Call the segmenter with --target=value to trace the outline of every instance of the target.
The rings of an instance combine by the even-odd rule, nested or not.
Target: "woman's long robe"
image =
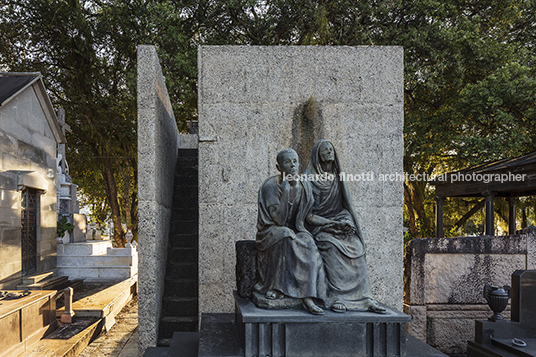
[[[363,311],[376,304],[372,297],[367,266],[365,256],[365,248],[361,232],[353,207],[349,190],[346,182],[340,180],[340,165],[337,154],[334,148],[335,159],[333,165],[334,180],[319,180],[311,181],[313,192],[314,202],[312,210],[312,214],[336,221],[347,220],[352,226],[353,230],[348,234],[333,233],[324,231],[321,226],[306,225],[313,235],[320,253],[323,259],[327,281],[327,295],[326,306],[331,307],[336,303],[343,303],[348,310]],[[321,144],[328,140],[320,140],[313,148],[310,160],[304,174],[311,175],[331,174],[322,169],[319,153]]]

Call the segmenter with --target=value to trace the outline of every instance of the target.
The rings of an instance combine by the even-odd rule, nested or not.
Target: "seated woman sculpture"
[[[371,311],[379,313],[385,313],[385,309],[378,304],[372,297],[365,255],[365,247],[361,231],[354,211],[349,188],[347,182],[339,180],[341,169],[338,157],[331,142],[327,140],[321,140],[314,145],[310,160],[303,175],[322,175],[326,178],[330,173],[333,180],[314,180],[310,182],[313,190],[314,202],[312,210],[307,217],[307,228],[313,235],[320,253],[323,259],[327,281],[327,287],[326,306],[337,312],[344,312],[348,310],[359,311]]]
[[[325,298],[325,276],[321,258],[312,235],[304,227],[305,216],[312,206],[312,195],[311,186],[304,182],[286,180],[286,176],[298,174],[299,162],[297,153],[291,149],[285,149],[277,155],[277,168],[281,174],[267,179],[260,188],[258,198],[257,248],[258,252],[258,269],[260,280],[255,289],[270,299],[289,297],[303,300],[303,305],[310,313],[318,315],[324,314],[324,310],[315,304],[315,300],[323,306]]]

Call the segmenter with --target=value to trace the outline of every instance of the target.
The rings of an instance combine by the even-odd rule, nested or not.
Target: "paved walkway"
[[[116,323],[108,332],[104,332],[88,346],[84,350],[78,357],[138,357],[138,301],[136,296],[132,301],[127,304],[119,314],[115,317]]]

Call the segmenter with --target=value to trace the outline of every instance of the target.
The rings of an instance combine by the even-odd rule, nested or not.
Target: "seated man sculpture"
[[[255,288],[259,293],[264,294],[267,299],[276,299],[286,297],[302,300],[305,308],[311,313],[317,315],[321,315],[325,313],[316,303],[325,305],[326,283],[322,259],[312,235],[304,226],[307,213],[311,210],[313,202],[312,190],[310,185],[305,182],[289,180],[286,178],[298,174],[299,162],[297,153],[291,149],[284,149],[277,156],[277,168],[281,174],[269,178],[264,182],[259,191],[258,198],[257,248],[258,252],[258,269],[260,281]]]

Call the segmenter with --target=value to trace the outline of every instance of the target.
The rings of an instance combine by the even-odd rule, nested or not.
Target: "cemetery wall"
[[[149,346],[156,346],[158,335],[158,324],[160,319],[165,272],[166,256],[170,223],[174,171],[179,145],[179,134],[156,52],[154,46],[138,46],[138,80],[137,84],[138,120],[138,174],[139,214],[139,309],[139,346],[141,355]]]
[[[278,152],[287,147],[296,148],[300,156],[301,172],[305,169],[314,142],[323,138],[331,140],[337,151],[344,171],[353,175],[366,175],[349,182],[357,215],[367,246],[367,259],[373,294],[381,302],[401,310],[403,290],[403,234],[402,230],[403,180],[393,175],[402,174],[403,140],[403,51],[402,47],[365,46],[361,47],[279,46],[201,46],[198,53],[199,129],[199,282],[200,312],[232,312],[234,308],[232,291],[235,287],[235,242],[239,240],[255,240],[257,215],[257,192],[264,180],[277,173],[275,159]],[[305,118],[302,113],[310,98],[316,110],[312,118]],[[384,179],[387,173],[392,179]]]
[[[23,187],[38,189],[38,207],[36,221],[37,258],[36,263],[36,273],[56,270],[56,226],[57,222],[56,205],[56,152],[57,144],[43,108],[43,100],[47,100],[39,88],[40,83],[36,82],[14,97],[0,108],[0,290],[16,288],[21,282],[21,195]]]
[[[459,354],[466,353],[467,341],[473,337],[475,332],[475,320],[488,318],[493,314],[483,296],[484,285],[489,284],[497,286],[511,285],[511,273],[518,269],[525,270],[536,269],[536,229],[529,229],[526,233],[508,236],[489,236],[475,237],[414,239],[406,247],[405,259],[404,312],[412,316],[412,322],[408,326],[408,333],[438,349],[447,354]],[[506,320],[510,318],[509,306],[503,315]]]

